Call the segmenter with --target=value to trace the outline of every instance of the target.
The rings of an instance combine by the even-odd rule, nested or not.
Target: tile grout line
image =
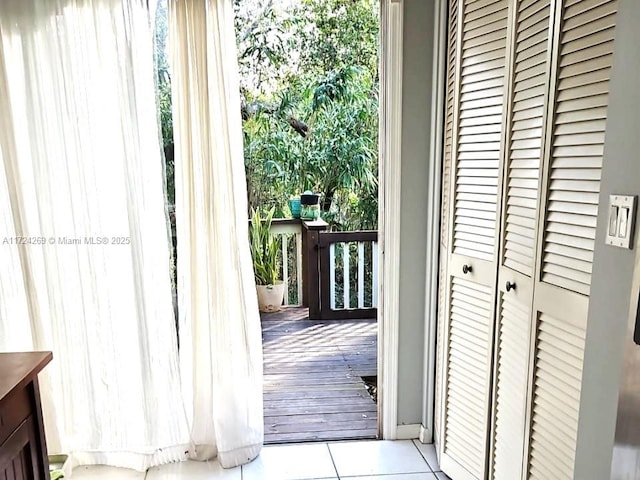
[[[324,444],[327,446],[327,447],[332,463],[333,466],[336,474],[336,478],[339,480],[340,480],[340,476],[334,459],[328,442]]]
[[[435,474],[437,472],[435,472],[430,464],[425,457],[420,449],[416,443],[414,439],[412,439],[411,442],[417,450],[419,454],[424,461],[427,465],[429,469],[430,473],[437,477]]]

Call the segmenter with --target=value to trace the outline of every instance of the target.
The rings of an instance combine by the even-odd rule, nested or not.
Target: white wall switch
[[[609,225],[608,236],[617,236],[618,230],[618,207],[611,205],[609,208]]]
[[[608,226],[606,238],[606,244],[617,247],[630,249],[633,245],[633,239],[635,219],[635,211],[637,200],[636,196],[616,195],[610,195]]]
[[[626,238],[627,234],[629,208],[625,207],[620,207],[618,215],[618,221],[619,227],[617,236],[620,238]]]

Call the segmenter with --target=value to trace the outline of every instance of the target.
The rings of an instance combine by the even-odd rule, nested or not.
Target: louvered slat
[[[575,447],[577,432],[585,333],[583,329],[568,324],[548,315],[540,314],[536,345],[536,369],[533,388],[533,402],[531,426],[531,442],[529,464],[530,478],[544,480],[551,478],[572,480],[575,457]]]
[[[539,193],[539,181],[542,145],[542,131],[546,82],[549,70],[548,58],[550,13],[550,0],[537,0],[518,3],[515,38],[512,117],[510,121],[510,142],[507,161],[506,184],[506,210],[503,265],[530,277],[532,276],[534,261],[534,241],[536,234],[536,216]]]
[[[503,107],[508,4],[506,0],[479,0],[465,3],[461,52],[459,120],[457,136],[453,233],[453,253],[490,261],[494,259],[499,165]]]
[[[449,5],[449,16],[447,50],[446,104],[445,121],[445,135],[443,157],[442,209],[441,214],[441,244],[444,248],[448,246],[451,186],[451,171],[453,159],[454,119],[454,106],[455,84],[457,67],[456,64],[458,5],[458,0],[450,0]]]
[[[448,362],[446,400],[446,425],[443,451],[477,478],[483,476],[486,436],[487,389],[490,375],[487,366],[490,353],[490,331],[492,304],[492,289],[466,280],[453,277],[451,288],[451,295],[448,348]]]
[[[499,316],[497,350],[496,354],[497,368],[493,441],[493,473],[491,477],[495,480],[513,480],[521,478],[523,463],[525,402],[527,391],[528,358],[530,322],[530,308],[507,294],[502,301],[502,307]]]
[[[617,0],[594,2],[585,0],[566,7],[563,14],[552,148],[551,153],[542,265],[542,281],[585,295],[589,295],[597,213],[608,95],[608,87],[613,51],[615,16]]]

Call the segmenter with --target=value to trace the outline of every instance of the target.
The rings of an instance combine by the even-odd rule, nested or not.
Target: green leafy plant
[[[276,207],[275,218],[286,215],[285,205],[291,196],[308,189],[323,194],[322,216],[335,230],[377,228],[378,112],[378,62],[379,0],[301,0],[285,8],[284,3],[271,0],[234,0],[240,69],[245,161],[249,209]]]
[[[257,285],[274,285],[279,278],[280,263],[278,257],[278,243],[276,238],[270,231],[273,218],[275,212],[275,208],[271,208],[263,218],[258,210],[253,209],[249,231],[250,235],[250,246],[253,263],[255,279]]]

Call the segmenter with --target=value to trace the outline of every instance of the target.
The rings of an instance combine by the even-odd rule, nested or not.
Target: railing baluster
[[[364,279],[365,265],[364,242],[358,242],[358,308],[364,308],[364,286],[365,284]]]
[[[303,292],[302,271],[303,266],[302,257],[302,233],[295,233],[296,245],[296,271],[297,293],[297,298],[296,305],[302,305]]]
[[[330,309],[335,311],[336,307],[335,288],[335,283],[336,277],[335,273],[336,268],[335,263],[335,243],[331,243],[329,247],[329,262],[330,270],[329,275],[330,297]]]
[[[372,246],[372,300],[372,308],[377,308],[378,288],[378,243],[373,241]]]
[[[282,258],[283,278],[283,282],[285,287],[284,302],[285,306],[289,305],[289,296],[288,292],[289,288],[288,283],[288,244],[287,233],[280,235],[282,240],[281,247],[282,245]]]
[[[345,242],[341,245],[343,245],[343,271],[344,269],[343,278],[343,308],[346,309],[350,308],[350,248],[350,244]]]

